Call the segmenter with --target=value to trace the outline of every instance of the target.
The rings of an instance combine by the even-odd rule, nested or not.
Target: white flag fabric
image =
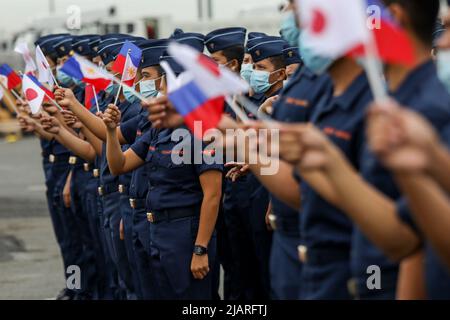
[[[248,92],[249,88],[248,83],[239,76],[226,68],[220,68],[214,61],[200,53],[191,47],[190,46],[173,42],[169,44],[168,51],[169,53],[186,71],[195,81],[201,90],[209,97],[215,97]]]
[[[122,75],[122,82],[131,87],[132,87],[137,73],[138,68],[134,65],[131,59],[129,54],[127,54],[126,58]]]
[[[38,113],[41,107],[43,100],[45,96],[45,92],[29,77],[25,74],[23,77],[22,82],[22,88],[24,96],[28,102],[30,106],[31,112],[34,114]]]
[[[38,71],[38,80],[42,83],[46,83],[50,85],[51,86],[53,86],[53,79],[51,75],[52,70],[48,62],[39,45],[37,45],[36,48],[36,63]]]
[[[28,48],[28,46],[26,42],[21,42],[17,43],[15,48],[15,52],[19,53],[22,55],[26,65],[25,66],[25,73],[30,73],[28,72],[34,73],[37,69],[36,65],[30,52]]]
[[[316,53],[327,57],[336,58],[343,56],[353,49],[362,44],[366,44],[370,39],[370,32],[366,24],[366,17],[364,4],[364,0],[296,0],[298,12],[305,38],[308,43],[308,47],[313,48]]]

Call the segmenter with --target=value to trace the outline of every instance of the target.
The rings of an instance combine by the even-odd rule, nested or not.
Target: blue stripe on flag
[[[61,68],[61,71],[74,78],[81,80],[85,77],[84,76],[81,70],[81,68],[77,60],[74,57],[70,57],[64,64]]]
[[[169,99],[174,105],[178,112],[183,116],[185,116],[190,113],[197,108],[202,106],[208,99],[204,93],[197,86],[193,80],[168,95]]]

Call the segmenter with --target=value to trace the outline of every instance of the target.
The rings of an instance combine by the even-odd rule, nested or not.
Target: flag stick
[[[384,82],[381,76],[382,74],[381,65],[378,52],[373,35],[371,33],[369,41],[365,44],[366,56],[366,60],[364,66],[368,79],[375,101],[381,103],[385,102],[388,98],[387,90]]]
[[[7,93],[7,91],[11,91],[5,87],[1,81],[0,82],[1,88],[0,90],[2,90],[4,91],[3,95],[6,99],[12,106],[17,115],[19,115],[19,112],[17,108],[16,104]]]
[[[118,105],[117,104],[121,90],[122,90],[122,83],[119,87],[114,103],[114,105]]]
[[[133,95],[140,99],[142,101],[148,101],[148,99],[138,92],[132,87],[130,87],[130,89]],[[115,83],[120,85],[122,86],[125,84],[120,80],[119,80],[114,77],[113,76],[111,80]]]
[[[52,70],[50,70],[50,74],[54,82],[58,88],[62,88],[61,87],[57,81],[54,75],[53,74]]]
[[[17,99],[22,103],[24,103],[24,100],[13,90],[15,89],[11,89],[10,91],[16,98]]]
[[[245,123],[249,123],[250,121],[250,119],[248,117],[236,103],[235,100],[230,97],[231,96],[226,96],[226,99],[225,99],[228,104],[235,113],[237,117],[238,117]]]
[[[258,112],[258,107],[247,98],[242,95],[238,95],[237,94],[236,99],[247,111],[253,114],[260,120],[267,123],[272,122],[273,122],[273,119],[269,116],[267,114]]]
[[[96,103],[97,112],[100,112],[98,101],[98,100],[95,87],[96,86],[92,85],[92,89],[94,94],[95,103]]]
[[[63,109],[59,104],[46,93],[45,92],[45,96],[47,96],[52,103],[56,106],[57,106],[60,111],[64,110]]]

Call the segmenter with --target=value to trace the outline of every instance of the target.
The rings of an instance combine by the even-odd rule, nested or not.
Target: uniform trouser
[[[152,300],[158,298],[157,289],[153,279],[151,266],[150,265],[150,223],[148,222],[145,208],[137,208],[133,210],[133,225],[132,238],[137,267],[142,291],[142,298],[146,300]]]
[[[296,300],[299,298],[301,290],[301,278],[302,264],[299,259],[297,251],[297,248],[300,242],[300,237],[297,235],[288,235],[287,233],[280,231],[275,231],[273,237],[270,261],[270,270],[272,294],[272,298],[276,300]]]
[[[227,296],[229,300],[253,300],[256,296],[256,292],[255,283],[257,283],[257,276],[255,276],[255,271],[257,267],[257,258],[254,251],[250,223],[250,213],[251,209],[249,201],[245,202],[239,201],[231,193],[231,197],[225,197],[224,202],[224,220],[228,235],[229,245],[231,248],[232,262],[230,276],[230,284]]]
[[[257,277],[257,281],[255,285],[257,294],[256,298],[261,299],[270,299],[271,294],[270,285],[270,273],[269,268],[270,254],[272,239],[272,232],[268,231],[265,217],[268,209],[269,201],[269,194],[267,190],[261,186],[260,184],[252,195],[251,200],[250,222],[253,246],[257,261],[257,266],[254,270]]]
[[[158,289],[158,299],[169,300],[211,300],[211,293],[212,277],[210,272],[203,280],[195,280],[191,272],[191,265],[194,246],[197,235],[199,224],[199,216],[170,220],[166,220],[150,225],[151,241],[150,247],[151,255],[151,267],[155,283]],[[210,270],[215,263],[216,255],[216,237],[214,233],[208,246],[208,258]]]
[[[127,260],[131,274],[131,279],[133,283],[134,292],[138,300],[143,298],[141,286],[138,269],[137,265],[135,252],[133,244],[133,210],[130,206],[129,197],[128,195],[120,195],[120,203],[121,217],[123,222],[124,234],[124,240],[118,245],[124,245],[125,247]]]
[[[71,209],[65,207],[62,194],[70,169],[70,167],[65,163],[61,162],[52,164],[52,179],[54,179],[55,183],[52,196],[53,214],[52,220],[54,225],[64,262],[65,270],[70,266],[77,266],[82,268],[84,259],[84,256],[80,231],[76,222],[74,214]],[[85,288],[81,287],[81,289],[70,290],[77,294],[83,295]]]
[[[308,249],[307,255],[307,259],[303,266],[301,274],[301,299],[306,300],[345,300],[352,299],[349,293],[347,285],[351,277],[350,262],[349,252],[339,252],[340,249],[326,248],[328,249]]]
[[[96,259],[95,260],[98,277],[97,281],[98,285],[98,299],[114,299],[114,292],[116,288],[116,282],[115,278],[116,272],[115,267],[111,258],[108,253],[106,242],[101,221],[102,214],[98,214],[101,209],[99,205],[99,197],[97,192],[98,184],[98,179],[91,179],[87,182],[86,189],[86,195],[85,199],[88,212],[89,226],[90,226],[93,239],[94,250]]]
[[[233,259],[230,244],[228,230],[226,226],[225,221],[223,207],[221,206],[218,217],[216,225],[217,241],[217,257],[215,267],[213,270],[211,270],[213,278],[212,283],[213,283],[212,290],[212,300],[220,300],[219,290],[220,282],[220,266],[222,266],[224,273],[223,296],[223,300],[230,300],[232,293],[231,291],[233,286],[232,282],[233,280],[232,274],[233,272]]]
[[[121,290],[118,298],[129,299],[135,299],[136,296],[126,250],[124,241],[120,240],[120,232],[119,232],[121,216],[120,203],[120,193],[118,191],[102,196],[103,208],[103,225],[108,251],[116,267],[119,277],[118,283]]]
[[[98,298],[98,278],[97,258],[95,250],[94,236],[91,230],[89,215],[89,208],[86,201],[86,188],[89,178],[90,173],[86,172],[78,167],[72,169],[71,192],[71,208],[77,224],[83,248],[83,256],[84,260],[81,268],[82,272],[81,274],[82,284],[85,289],[86,294],[86,298]]]

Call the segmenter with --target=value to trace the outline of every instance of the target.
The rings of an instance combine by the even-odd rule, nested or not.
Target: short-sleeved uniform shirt
[[[215,170],[223,172],[223,164],[210,163],[214,154],[213,150],[208,149],[206,145],[200,141],[196,140],[187,129],[183,127],[185,133],[177,141],[172,141],[172,134],[175,129],[165,129],[163,130],[152,128],[146,132],[146,133],[130,147],[139,157],[147,163],[147,167],[149,190],[146,201],[146,208],[150,211],[156,211],[177,208],[189,207],[201,204],[203,197],[203,193],[199,177],[205,172],[211,170]],[[177,163],[172,160],[172,155],[181,156],[188,153],[191,155],[191,161],[196,156],[202,160],[198,164],[192,163]]]

